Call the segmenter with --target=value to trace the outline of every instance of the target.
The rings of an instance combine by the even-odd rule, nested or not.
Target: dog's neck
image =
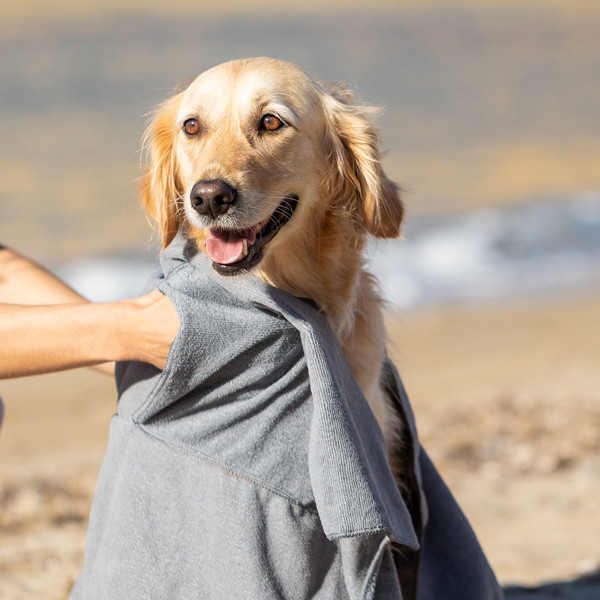
[[[312,299],[326,317],[337,336],[356,377],[366,394],[375,381],[373,375],[365,372],[364,362],[371,364],[373,358],[381,364],[385,351],[385,338],[381,302],[374,279],[364,268],[364,258],[362,253],[366,240],[364,231],[354,226],[349,219],[340,219],[340,215],[333,212],[324,214],[314,225],[318,230],[318,234],[308,232],[305,238],[295,235],[276,248],[272,248],[255,271],[257,276],[268,283],[296,296]],[[343,223],[346,230],[339,234]],[[363,353],[369,353],[372,358],[364,357]]]
[[[267,253],[254,273],[262,280],[293,295],[313,300],[325,315],[342,344],[353,329],[357,311],[361,310],[361,291],[363,267],[362,249],[365,241],[364,236],[348,227],[346,235],[339,235],[339,226],[327,228],[328,221],[335,217],[326,215],[316,235],[295,236]]]

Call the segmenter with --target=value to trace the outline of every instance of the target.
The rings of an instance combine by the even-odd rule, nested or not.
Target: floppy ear
[[[354,203],[368,231],[377,238],[395,238],[399,236],[403,215],[403,207],[398,186],[387,177],[381,164],[379,149],[379,136],[372,122],[377,109],[373,107],[353,104],[349,93],[338,87],[324,97],[324,106],[328,123],[326,135],[326,151],[331,161],[329,180],[330,193],[341,201]]]
[[[163,249],[170,243],[177,233],[179,224],[178,215],[179,204],[183,191],[179,181],[174,146],[175,136],[177,132],[176,115],[181,99],[181,93],[169,99],[160,106],[144,135],[143,142],[143,149],[149,158],[149,164],[141,179],[139,188],[142,203],[147,213],[156,223],[161,235]]]

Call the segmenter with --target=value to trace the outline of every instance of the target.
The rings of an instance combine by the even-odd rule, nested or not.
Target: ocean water
[[[368,249],[369,268],[377,277],[390,310],[411,310],[447,304],[482,302],[555,294],[600,287],[600,192],[587,192],[574,197],[505,208],[484,209],[450,215],[418,216],[408,220],[401,240],[372,242]],[[96,301],[110,301],[138,295],[149,275],[158,268],[154,251],[147,254],[137,254],[88,257],[55,266],[55,270],[86,297]]]

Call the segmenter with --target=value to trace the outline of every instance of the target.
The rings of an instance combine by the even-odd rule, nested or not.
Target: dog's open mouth
[[[206,253],[213,262],[213,268],[222,275],[232,275],[248,271],[258,264],[262,258],[262,248],[274,238],[279,231],[291,218],[298,204],[298,196],[292,195],[286,197],[269,218],[251,228],[240,230],[223,230],[213,229],[209,230],[205,243]]]

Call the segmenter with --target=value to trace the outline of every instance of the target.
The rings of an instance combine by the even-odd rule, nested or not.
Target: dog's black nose
[[[191,205],[199,214],[213,217],[214,218],[227,212],[236,199],[236,190],[224,181],[219,179],[214,180],[199,180],[193,187],[190,194]]]

